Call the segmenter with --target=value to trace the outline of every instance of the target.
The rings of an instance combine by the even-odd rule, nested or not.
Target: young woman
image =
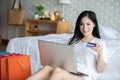
[[[40,70],[28,78],[26,79],[29,80],[96,80],[98,73],[100,73],[104,71],[105,67],[105,63],[107,62],[106,53],[106,48],[104,43],[100,38],[100,36],[98,26],[97,19],[95,13],[92,11],[84,11],[78,16],[78,20],[77,18],[74,34],[73,37],[70,39],[69,44],[69,45],[73,45],[75,46],[76,54],[77,69],[78,73],[80,73],[81,74],[77,75],[67,72],[67,71],[60,68],[59,67],[53,68],[49,66],[45,66]],[[93,44],[87,44],[91,42]]]

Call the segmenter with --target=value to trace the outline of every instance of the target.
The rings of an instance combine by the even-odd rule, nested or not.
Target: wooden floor
[[[7,40],[2,40],[2,44],[0,44],[0,51],[6,51],[7,45],[9,41]]]

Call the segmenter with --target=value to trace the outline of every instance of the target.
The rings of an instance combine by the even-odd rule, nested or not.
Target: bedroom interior
[[[120,21],[119,22],[120,14],[119,16],[120,11],[119,8],[120,4],[119,0],[101,0],[96,2],[96,0],[90,0],[89,2],[85,0],[79,0],[81,1],[77,0],[71,0],[70,3],[71,4],[64,4],[64,12],[65,19],[69,21],[71,25],[70,26],[70,31],[73,32],[74,28],[75,21],[79,13],[83,11],[84,10],[93,10],[97,15],[98,21],[99,19],[99,24],[102,24],[100,25],[111,27],[119,31],[120,31],[119,25]],[[1,12],[0,13],[0,32],[2,39],[6,39],[9,40],[16,37],[16,27],[14,26],[8,25],[7,22],[7,12],[8,8],[10,8],[14,0],[1,0],[0,5]],[[21,0],[22,8],[23,6],[26,10],[25,17],[27,19],[31,19],[33,18],[36,11],[35,6],[36,3],[41,4],[45,4],[45,10],[52,11],[60,11],[60,12],[62,16],[63,4],[62,4],[59,3],[59,0],[50,0],[46,1],[42,0],[33,0],[35,1],[29,0],[31,1],[25,0]],[[25,28],[25,23],[24,25],[19,27],[19,37],[24,37],[25,31],[24,32]],[[44,26],[48,28],[51,27],[51,25],[50,23],[49,26],[46,25]],[[43,26],[42,23],[41,26]],[[52,25],[52,26],[56,26],[54,25]]]
[[[103,39],[107,45],[107,48],[110,54],[109,55],[108,60],[109,58],[109,63],[106,70],[103,74],[100,74],[100,78],[99,76],[98,80],[118,80],[120,79],[119,74],[120,76],[120,62],[119,64],[120,56],[119,52],[120,48],[120,25],[119,27],[120,19],[120,14],[119,16],[120,11],[119,6],[120,8],[120,1],[118,0],[98,0],[100,1],[93,0],[89,0],[89,2],[86,0],[70,0],[69,4],[63,4],[59,3],[59,0],[21,0],[22,7],[25,8],[26,12],[25,13],[24,23],[22,26],[18,26],[18,36],[16,36],[16,26],[8,25],[7,22],[7,12],[8,8],[10,8],[14,0],[0,0],[0,10],[1,8],[0,17],[0,51],[4,51],[20,53],[31,55],[31,68],[32,73],[36,72],[40,67],[41,66],[40,62],[38,46],[37,45],[37,41],[40,40],[44,40],[59,43],[66,44],[67,40],[71,37],[74,30],[74,27],[76,19],[79,13],[80,13],[85,10],[93,10],[97,15],[98,20],[100,28],[100,33]],[[45,9],[43,10],[49,11],[52,13],[56,11],[60,12],[61,19],[60,19],[57,21],[53,21],[45,20],[40,17],[42,19],[34,20],[33,19],[35,16],[36,9],[35,6],[36,2],[38,4],[43,4],[45,5]],[[43,31],[47,30],[47,32],[36,31],[36,28],[41,30]],[[62,23],[60,24],[58,26],[58,23]],[[63,1],[65,0],[60,0]],[[59,34],[54,34],[57,33]],[[42,35],[45,34],[47,35]]]

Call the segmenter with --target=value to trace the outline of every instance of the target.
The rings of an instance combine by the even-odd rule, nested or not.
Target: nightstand
[[[46,20],[32,19],[28,19],[26,20],[25,31],[25,36],[33,36],[37,34],[37,35],[40,34],[52,34],[50,33],[56,34],[69,33],[70,31],[70,22],[68,21],[56,21]],[[54,31],[49,31],[37,29],[38,26],[36,25],[40,24],[40,23],[44,24],[42,23],[47,24],[56,24],[56,30]]]

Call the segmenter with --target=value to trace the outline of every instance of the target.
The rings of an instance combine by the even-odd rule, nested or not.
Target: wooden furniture
[[[2,39],[0,37],[0,45],[2,43]]]
[[[25,23],[25,36],[34,36],[40,34],[47,34],[54,33],[58,34],[65,33],[69,33],[70,31],[70,22],[66,21],[56,21],[46,20],[32,19],[27,19]],[[55,24],[56,26],[56,27],[55,31],[51,31],[50,29],[50,31],[46,30],[42,30],[38,29],[38,26],[40,23],[45,24]]]
[[[2,40],[0,35],[0,52],[2,49]]]

